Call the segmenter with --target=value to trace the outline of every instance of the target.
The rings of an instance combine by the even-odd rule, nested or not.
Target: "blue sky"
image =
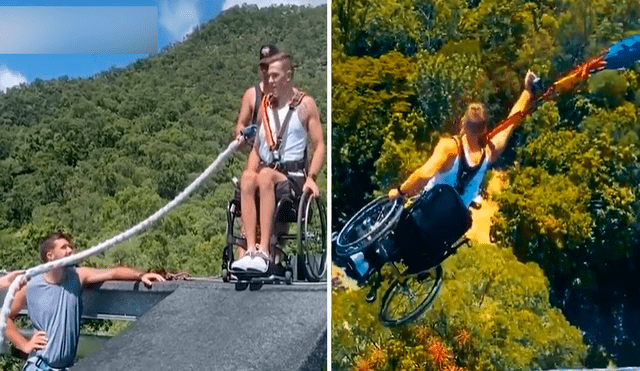
[[[139,59],[148,57],[148,54],[35,54],[47,49],[36,49],[34,39],[29,38],[30,32],[12,32],[5,19],[0,28],[0,52],[23,53],[21,54],[0,54],[0,92],[21,83],[30,83],[36,78],[47,80],[65,75],[71,77],[88,77],[113,66],[124,67]],[[270,6],[274,3],[284,3],[296,5],[315,5],[326,4],[327,0],[83,0],[0,0],[0,20],[2,17],[3,7],[13,7],[5,8],[4,15],[19,7],[33,6],[40,7],[84,7],[90,6],[115,7],[131,6],[142,7],[157,7],[157,18],[151,21],[142,13],[132,15],[145,20],[138,23],[157,25],[157,52],[170,43],[183,40],[196,26],[216,17],[221,11],[243,3],[256,4],[260,7]],[[49,32],[44,46],[53,46],[56,53],[70,53],[62,46],[74,43],[66,41],[70,36],[62,31],[67,23],[80,17],[70,18],[65,22],[62,18],[55,29],[59,32]],[[101,37],[105,32],[95,23],[90,24],[82,23],[83,36],[87,38],[82,44],[101,43],[109,44],[114,42],[104,42]],[[114,24],[130,24],[132,14],[121,11],[101,12],[104,17],[112,17]],[[135,51],[149,50],[148,43],[142,46],[133,46]],[[115,51],[119,52],[130,50],[119,44]],[[143,31],[135,30],[131,32],[139,33],[148,31],[146,26]],[[35,39],[43,39],[42,34]],[[32,10],[41,12],[42,8]],[[23,45],[32,45],[25,49]],[[147,42],[149,35],[145,34]]]

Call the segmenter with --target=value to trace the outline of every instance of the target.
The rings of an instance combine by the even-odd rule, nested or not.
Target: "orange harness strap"
[[[536,100],[532,102],[523,110],[516,113],[499,123],[487,136],[487,140],[491,139],[496,135],[511,125],[518,125],[524,117],[532,113],[541,102],[552,100],[556,92],[564,94],[573,91],[580,81],[584,81],[588,78],[589,74],[604,69],[606,64],[604,55],[599,57],[594,58],[575,68],[564,77],[557,81],[544,91],[544,93]]]
[[[289,110],[282,124],[279,128],[279,131],[276,136],[271,128],[269,117],[267,111],[268,107],[273,109],[276,103],[272,93],[263,96],[261,107],[261,120],[265,130],[266,141],[271,151],[278,151],[281,144],[284,133],[288,125],[288,122],[293,112],[300,104],[305,95],[305,92],[297,91],[289,104]],[[280,124],[277,120],[275,124]],[[273,115],[277,115],[276,111]]]

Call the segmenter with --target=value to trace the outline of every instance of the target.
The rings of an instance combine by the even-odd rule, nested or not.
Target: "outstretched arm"
[[[438,171],[451,167],[458,152],[457,144],[453,138],[443,138],[438,143],[432,155],[427,162],[411,174],[407,180],[399,187],[403,194],[411,195],[424,187],[427,183]],[[389,196],[392,200],[400,196],[397,189],[393,189],[389,192]]]
[[[492,163],[496,161],[506,148],[509,139],[516,125],[521,121],[524,116],[525,109],[528,107],[533,97],[532,88],[533,90],[533,83],[536,77],[530,70],[525,77],[525,89],[511,110],[508,118],[511,122],[500,131],[494,134],[490,141],[492,145],[491,157],[490,159]]]
[[[119,267],[108,269],[100,269],[85,267],[79,267],[77,271],[83,286],[101,283],[110,280],[126,280],[141,281],[148,287],[150,287],[154,281],[159,282],[166,281],[163,277],[155,273],[143,273],[134,269],[126,267]]]

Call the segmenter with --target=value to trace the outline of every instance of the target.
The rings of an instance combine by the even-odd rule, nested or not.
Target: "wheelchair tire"
[[[404,208],[402,200],[398,199],[390,201],[387,196],[381,196],[365,206],[352,217],[341,230],[337,237],[335,250],[336,254],[343,257],[347,257],[364,250],[373,243],[393,229],[397,223]]]
[[[418,318],[432,303],[441,287],[442,281],[442,267],[438,264],[436,267],[414,274],[403,274],[394,280],[384,294],[382,300],[379,312],[379,317],[383,325],[390,327],[401,326]]]
[[[297,240],[299,248],[299,253],[302,261],[298,261],[303,266],[306,279],[311,282],[316,282],[320,280],[325,276],[327,268],[326,213],[322,202],[308,193],[304,193],[301,198],[298,209],[298,227]]]
[[[225,269],[223,269],[221,274],[223,282],[230,282],[230,276],[228,271],[225,267]]]

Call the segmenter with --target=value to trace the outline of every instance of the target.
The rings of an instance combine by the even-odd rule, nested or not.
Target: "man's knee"
[[[241,193],[254,193],[258,185],[257,178],[258,180],[258,174],[254,172],[250,171],[244,171],[241,177],[240,185]]]
[[[257,175],[257,181],[258,187],[262,190],[273,190],[275,185],[275,176],[274,171],[269,171],[272,169],[264,169],[258,174]]]

